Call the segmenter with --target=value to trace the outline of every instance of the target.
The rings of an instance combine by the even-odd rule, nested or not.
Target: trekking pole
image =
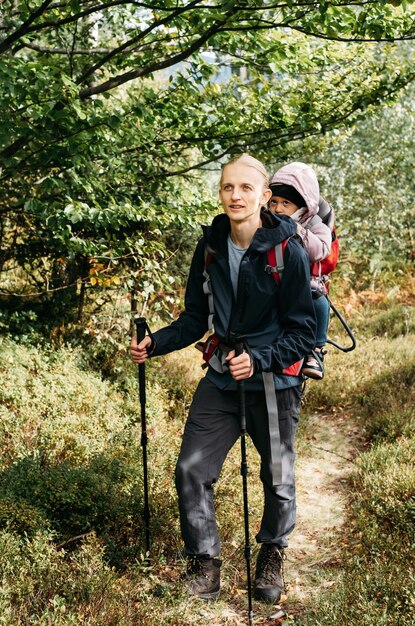
[[[327,343],[328,343],[334,346],[338,349],[344,352],[348,352],[354,350],[356,346],[356,340],[351,330],[346,321],[339,311],[334,305],[328,297],[327,298],[329,302],[330,307],[341,323],[347,334],[350,338],[352,343],[349,347],[345,347],[330,339],[327,339]]]
[[[248,493],[247,486],[247,478],[248,470],[246,450],[246,422],[245,399],[245,394],[244,381],[238,381],[237,385],[238,389],[239,410],[241,441],[241,472],[243,484],[244,527],[245,531],[245,556],[247,568],[248,605],[248,612],[249,626],[253,626],[252,594],[251,577],[251,551],[249,533]],[[237,356],[243,353],[243,342],[242,338],[238,338],[235,344],[235,354]]]
[[[148,441],[146,427],[146,394],[145,371],[145,363],[139,363],[138,368],[139,395],[141,410],[141,441],[143,460],[144,503],[145,538],[146,540],[146,553],[150,553],[150,515],[148,489],[147,445]],[[137,344],[141,342],[145,336],[145,332],[148,327],[145,317],[136,316],[134,320],[136,327]]]

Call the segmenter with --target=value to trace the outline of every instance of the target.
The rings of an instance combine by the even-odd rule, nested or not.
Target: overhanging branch
[[[101,84],[92,86],[81,90],[80,95],[81,99],[85,99],[91,96],[108,91],[134,79],[142,77],[172,66],[177,64],[186,59],[192,54],[198,50],[215,34],[223,27],[224,22],[222,20],[214,23],[203,35],[187,48],[179,53],[159,62],[155,62],[137,70],[130,71],[110,79]]]

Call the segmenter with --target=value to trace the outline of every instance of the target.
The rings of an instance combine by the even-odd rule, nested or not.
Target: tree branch
[[[63,48],[49,48],[34,44],[30,43],[25,43],[24,47],[28,48],[40,53],[56,55],[63,55],[67,56],[69,53],[67,49]],[[84,49],[80,48],[80,49],[71,50],[70,54],[77,55],[87,55],[91,56],[101,54],[108,54],[111,50],[100,48]]]
[[[31,14],[27,21],[22,24],[18,29],[3,41],[0,45],[0,54],[12,46],[15,41],[29,32],[30,26],[38,17],[42,15],[47,7],[51,4],[52,0],[45,0],[39,7],[38,9]]]
[[[94,85],[85,89],[81,90],[80,95],[81,99],[85,99],[96,94],[105,92],[132,80],[172,66],[184,60],[199,49],[216,33],[222,28],[224,21],[222,20],[215,23],[197,40],[186,49],[177,54],[171,56],[163,61],[153,63],[143,68],[127,72],[110,79],[99,85]]]
[[[77,80],[77,84],[82,84],[88,77],[92,75],[101,67],[119,53],[124,51],[128,48],[144,38],[155,29],[169,22],[172,18],[180,15],[193,8],[200,0],[193,0],[190,4],[180,8],[173,14],[156,21],[138,35],[123,44],[106,55],[98,62],[83,73]]]

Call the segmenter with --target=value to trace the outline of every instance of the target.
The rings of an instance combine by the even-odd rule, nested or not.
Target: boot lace
[[[203,577],[207,579],[209,578],[208,572],[206,566],[207,564],[206,559],[202,559],[199,557],[190,557],[187,566],[186,573],[186,577]]]
[[[281,577],[285,587],[284,570],[284,563],[286,556],[283,550],[267,548],[262,554],[259,565],[259,569],[261,573],[260,578],[264,580],[267,584],[273,584],[278,583]]]

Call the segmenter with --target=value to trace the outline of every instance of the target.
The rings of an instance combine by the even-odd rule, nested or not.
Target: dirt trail
[[[328,414],[316,414],[309,418],[308,432],[313,434],[308,437],[305,446],[297,456],[297,526],[290,539],[290,547],[287,551],[285,574],[288,591],[287,607],[291,615],[301,614],[305,601],[309,602],[310,595],[331,587],[334,583],[335,569],[329,568],[339,560],[341,545],[341,530],[345,522],[345,504],[348,485],[347,479],[353,468],[353,462],[359,446],[360,434],[355,425],[346,417]]]
[[[361,447],[362,438],[358,429],[347,417],[334,414],[319,413],[308,418],[307,432],[312,433],[299,447],[296,464],[297,496],[297,524],[295,530],[290,537],[290,545],[286,552],[285,573],[287,596],[281,604],[290,617],[301,619],[306,605],[312,606],[311,596],[331,587],[335,584],[337,571],[336,564],[341,562],[342,532],[346,519],[346,502],[348,486],[348,478],[354,466],[354,460],[358,451]],[[211,626],[221,626],[228,624],[239,626],[247,626],[246,597],[242,601],[219,611],[211,618]],[[254,626],[272,626],[281,623],[278,607],[254,602]]]

